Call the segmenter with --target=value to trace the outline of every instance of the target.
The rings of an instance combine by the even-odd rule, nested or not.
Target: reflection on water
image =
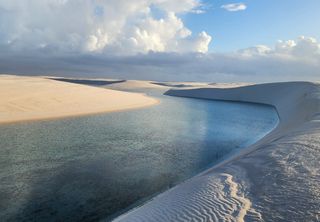
[[[210,101],[162,96],[158,95],[162,103],[156,106],[138,110],[75,118],[0,126],[0,216],[3,220],[24,221],[94,221],[104,218],[109,218],[138,203],[142,203],[149,197],[167,189],[211,166],[237,150],[253,143],[273,129],[278,120],[276,112],[272,107],[259,105]]]

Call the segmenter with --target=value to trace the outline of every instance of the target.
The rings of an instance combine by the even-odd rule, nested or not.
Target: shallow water
[[[3,220],[26,221],[94,221],[104,218],[111,218],[135,205],[140,204],[149,198],[191,177],[253,143],[271,131],[279,121],[274,107],[256,104],[223,102],[164,96],[150,92],[161,100],[161,105],[135,110],[82,117],[6,125],[0,126],[0,216]]]

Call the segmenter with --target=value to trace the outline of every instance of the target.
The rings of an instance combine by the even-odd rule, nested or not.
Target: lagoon
[[[279,120],[275,109],[271,106],[258,104],[215,101],[164,96],[159,91],[145,91],[161,101],[159,105],[142,109],[63,119],[21,123],[0,126],[0,217],[5,220],[26,221],[94,221],[107,218],[111,219],[135,206],[142,204],[149,199],[233,155],[257,141],[275,128]]]

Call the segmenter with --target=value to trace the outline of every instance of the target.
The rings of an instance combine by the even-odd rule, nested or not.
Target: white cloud
[[[228,11],[233,12],[237,11],[246,10],[247,6],[243,3],[232,3],[230,4],[226,4],[221,6],[221,8],[222,8]]]
[[[240,50],[237,52],[241,55],[246,56],[258,56],[281,57],[285,57],[288,59],[298,60],[312,62],[319,62],[320,50],[320,44],[315,38],[302,36],[295,40],[286,40],[288,41],[279,40],[276,44],[274,48],[269,48],[268,46],[262,45]]]
[[[271,52],[273,50],[267,46],[263,45],[258,45],[256,46],[244,49],[238,50],[238,53],[242,54],[240,55],[249,56],[254,56],[258,55],[267,54]]]
[[[179,17],[180,13],[189,13],[200,12],[200,0],[116,0],[112,1],[96,0],[30,0],[26,1],[16,0],[1,0],[0,5],[0,46],[16,52],[29,50],[36,51],[43,51],[60,54],[69,53],[85,53],[126,54],[145,53],[149,51],[164,52],[178,52],[182,51],[199,52],[207,52],[209,43],[209,36],[203,39],[203,34],[195,35],[187,28]],[[153,7],[162,12],[163,16],[159,18],[155,18]]]
[[[96,77],[110,77],[128,79],[146,79],[164,81],[164,80],[179,81],[188,81],[235,82],[242,81],[259,82],[303,80],[320,80],[320,48],[319,43],[316,39],[308,37],[301,37],[296,40],[280,41],[271,47],[261,45],[231,53],[209,53],[205,54],[193,53],[167,53],[151,52],[147,54],[142,54],[127,56],[117,56],[101,54],[83,55],[66,55],[62,57],[53,57],[50,55],[36,55],[32,58],[29,56],[19,56],[0,53],[0,73],[15,73],[38,74],[42,75],[51,74],[71,76]],[[192,44],[188,47],[202,48],[201,44],[197,44],[192,39],[182,44]],[[201,43],[208,37],[203,33],[198,37],[194,37]]]

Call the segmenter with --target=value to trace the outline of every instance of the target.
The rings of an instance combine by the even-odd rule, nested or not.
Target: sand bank
[[[104,81],[108,83],[104,85],[104,87],[112,89],[117,89],[126,91],[127,90],[148,89],[153,89],[164,90],[166,91],[172,88],[183,88],[204,87],[210,87],[211,85],[207,83],[195,82],[161,82],[157,81],[137,80],[131,80],[101,79],[97,79],[93,80],[87,80],[90,84],[90,81]]]
[[[317,83],[299,82],[291,82],[289,83],[279,83],[255,85],[226,89],[204,88],[183,90],[168,90],[167,95],[197,98],[252,102],[273,105],[277,110],[280,118],[280,122],[277,128],[261,140],[244,150],[238,155],[216,166],[160,195],[141,207],[119,217],[114,221],[249,221],[319,221],[320,216],[320,87]]]
[[[38,77],[26,77],[7,75],[0,75],[0,123],[7,123],[30,120],[34,120],[65,117],[123,110],[143,107],[157,104],[157,100],[146,96],[142,94],[122,92],[108,89],[93,87],[65,82],[52,80]]]
[[[117,79],[97,78],[93,79],[85,78],[60,77],[46,76],[42,76],[40,77],[67,82],[81,84],[101,87],[126,91],[130,90],[145,89],[151,89],[168,90],[174,88],[182,88],[186,89],[198,87],[232,88],[246,85],[250,85],[247,83],[218,83],[220,84],[215,83],[199,82],[173,82],[165,81],[165,82],[145,80],[127,80]]]

